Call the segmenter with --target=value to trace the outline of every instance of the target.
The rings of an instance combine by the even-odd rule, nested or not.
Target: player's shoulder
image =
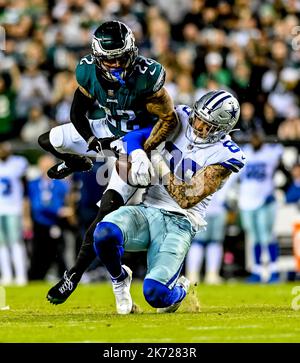
[[[86,82],[88,81],[89,77],[95,66],[94,62],[93,57],[91,54],[87,54],[79,60],[75,71],[76,75],[77,82],[84,87],[86,86]]]
[[[192,110],[192,109],[190,106],[182,104],[175,106],[175,111],[179,119],[181,124],[185,126],[188,121],[189,117]]]
[[[165,82],[165,75],[166,73],[164,67],[158,62],[153,59],[142,56],[138,56],[135,62],[133,76],[136,80],[141,92],[145,91],[146,92],[150,92],[154,93],[160,90],[163,86]]]
[[[189,117],[192,110],[192,108],[190,106],[182,104],[178,105],[175,106],[175,111],[176,111],[178,115],[182,116],[183,115]]]
[[[218,163],[231,171],[236,173],[240,171],[244,167],[246,163],[246,156],[239,145],[234,141],[233,141],[229,135],[227,135],[217,143],[216,158],[218,158]]]

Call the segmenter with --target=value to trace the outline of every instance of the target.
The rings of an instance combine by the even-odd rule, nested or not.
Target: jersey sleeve
[[[222,143],[223,148],[220,151],[219,164],[234,173],[238,173],[242,170],[246,163],[246,157],[244,153],[236,143],[231,140],[226,140],[226,141]]]
[[[146,97],[151,95],[159,91],[163,86],[165,82],[166,71],[163,66],[159,63],[151,59],[146,59],[146,58],[139,61],[139,63],[135,66],[135,70],[143,74],[144,78],[143,86],[140,92]]]
[[[90,76],[93,65],[93,60],[91,55],[87,55],[80,60],[77,66],[75,71],[76,79],[79,85],[83,87],[85,90],[91,94],[91,96],[94,96],[94,90],[92,89],[91,78]]]

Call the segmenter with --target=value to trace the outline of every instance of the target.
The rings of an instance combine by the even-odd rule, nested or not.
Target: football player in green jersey
[[[161,64],[152,59],[139,56],[132,31],[124,24],[118,21],[109,21],[99,26],[95,31],[92,42],[92,53],[82,58],[76,69],[76,76],[79,86],[75,92],[71,108],[71,123],[55,127],[39,137],[39,145],[63,161],[47,171],[50,178],[63,178],[75,171],[88,171],[92,165],[90,158],[102,153],[104,149],[109,149],[111,142],[131,131],[148,128],[152,128],[150,135],[144,144],[144,150],[139,148],[131,151],[130,156],[132,163],[131,173],[137,185],[145,186],[149,184],[153,170],[151,163],[146,154],[158,146],[176,128],[177,120],[172,100],[163,86],[165,79],[165,71]],[[93,249],[93,233],[97,224],[107,214],[123,205],[127,202],[129,193],[123,192],[127,185],[122,190],[109,187],[103,195],[97,217],[88,230],[85,237],[74,267],[64,275],[61,281],[50,290],[47,297],[53,303],[58,304],[64,302],[75,289],[83,273],[95,257],[95,253]],[[103,116],[98,120],[89,120],[86,115],[88,111],[97,100]]]

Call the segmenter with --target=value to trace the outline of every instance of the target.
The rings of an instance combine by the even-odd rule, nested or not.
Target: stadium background
[[[84,55],[89,53],[92,33],[101,22],[111,19],[123,20],[133,31],[141,54],[156,59],[165,66],[167,73],[166,87],[176,104],[191,104],[209,89],[224,88],[236,93],[241,105],[241,116],[237,126],[242,130],[233,136],[241,144],[246,143],[253,128],[264,130],[268,142],[280,142],[285,148],[282,167],[274,175],[277,188],[276,195],[279,205],[275,232],[280,240],[281,250],[280,266],[283,280],[293,279],[295,270],[292,252],[293,223],[299,218],[298,203],[286,204],[285,192],[293,180],[299,183],[299,176],[291,171],[299,161],[300,115],[299,111],[300,79],[300,34],[299,24],[300,2],[296,0],[253,1],[243,0],[232,1],[174,0],[62,0],[58,1],[30,0],[0,0],[0,19],[3,49],[0,53],[0,141],[11,141],[13,154],[24,155],[29,162],[27,176],[30,180],[40,172],[36,162],[42,153],[37,143],[38,136],[52,127],[69,121],[69,113],[73,95],[77,86],[74,73],[77,62]],[[101,194],[101,188],[94,183],[92,187],[97,193],[88,193],[93,182],[90,177],[77,175],[67,181],[70,190],[66,202],[65,217],[59,219],[59,226],[64,236],[53,265],[45,275],[46,280],[56,280],[74,260],[82,234],[95,212],[94,203]],[[240,224],[234,190],[230,195],[222,273],[226,279],[243,278],[249,265],[246,242]],[[23,223],[24,243],[26,247],[28,268],[31,262],[32,226],[28,220]],[[144,275],[144,254],[131,260],[137,278]],[[92,271],[82,280],[87,282],[108,278],[101,267]],[[97,107],[89,117],[97,118]]]

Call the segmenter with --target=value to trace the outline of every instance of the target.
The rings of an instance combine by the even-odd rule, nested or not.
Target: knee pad
[[[124,252],[123,245],[123,235],[119,227],[115,224],[108,222],[101,222],[97,224],[94,233],[94,242],[93,246],[95,251],[98,256],[101,255],[101,252],[117,247],[121,256]]]
[[[50,142],[53,147],[58,151],[63,152],[63,150],[62,148],[64,144],[64,134],[63,129],[61,126],[57,126],[50,130],[49,137]]]

